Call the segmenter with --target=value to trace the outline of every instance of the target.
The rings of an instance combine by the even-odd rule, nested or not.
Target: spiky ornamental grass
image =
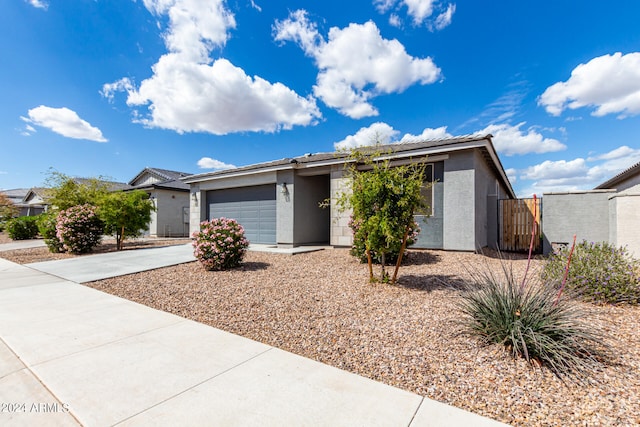
[[[464,332],[479,339],[484,344],[500,344],[505,346],[514,358],[522,357],[529,362],[546,367],[560,378],[569,377],[580,380],[588,377],[590,372],[601,367],[607,351],[603,335],[585,321],[589,317],[576,301],[568,297],[562,296],[558,298],[558,290],[541,282],[528,282],[523,288],[511,271],[503,265],[504,277],[497,278],[489,269],[474,274],[472,288],[462,294],[462,299],[459,306],[464,315],[462,322]]]

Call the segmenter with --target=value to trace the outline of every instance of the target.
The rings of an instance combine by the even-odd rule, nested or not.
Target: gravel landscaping
[[[462,280],[478,269],[501,269],[500,260],[494,255],[438,251],[410,251],[408,264],[401,269],[399,285],[367,284],[367,266],[360,264],[344,249],[331,249],[294,256],[249,251],[242,267],[233,271],[207,272],[196,262],[86,284],[91,287],[222,329],[480,414],[514,425],[531,426],[628,426],[640,424],[640,308],[631,306],[598,306],[583,304],[590,316],[586,320],[609,335],[614,354],[606,368],[593,374],[593,384],[564,383],[546,370],[532,367],[522,360],[515,360],[500,346],[481,347],[474,339],[458,334],[460,314],[457,308]],[[0,252],[0,257],[22,263],[72,256],[65,254],[49,254],[45,248]],[[514,254],[505,262],[519,275],[525,270],[526,258]],[[185,242],[173,239],[166,241],[130,241],[129,248]],[[112,250],[107,242],[95,252]],[[533,260],[533,268],[539,268],[541,261]]]
[[[605,331],[610,337],[615,354],[608,367],[593,374],[594,384],[564,383],[546,370],[532,367],[522,360],[513,360],[501,346],[482,347],[473,339],[459,335],[457,302],[460,282],[472,270],[482,268],[500,269],[500,261],[494,256],[438,251],[411,251],[409,265],[402,268],[399,286],[368,284],[366,266],[359,264],[342,248],[294,256],[249,252],[243,268],[224,272],[207,272],[194,263],[90,283],[89,286],[237,334],[514,425],[533,426],[550,425],[561,426],[640,425],[640,311],[638,307],[584,305],[590,314],[589,322]],[[518,255],[508,262],[518,274],[524,270],[527,260]]]

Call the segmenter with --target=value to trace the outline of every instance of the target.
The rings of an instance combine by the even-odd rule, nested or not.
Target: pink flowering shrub
[[[56,236],[62,244],[64,250],[75,254],[79,254],[89,252],[100,243],[101,238],[103,231],[103,224],[97,215],[95,207],[87,204],[76,206],[60,211],[57,217],[56,228]]]
[[[249,243],[245,236],[244,229],[236,220],[224,218],[215,218],[210,221],[203,221],[200,225],[200,231],[194,232],[192,236],[193,238],[194,255],[201,263],[206,270],[223,270],[236,267],[240,265],[245,255]]]

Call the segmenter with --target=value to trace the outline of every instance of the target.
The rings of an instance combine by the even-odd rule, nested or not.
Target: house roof
[[[135,176],[128,184],[130,188],[140,189],[159,188],[188,191],[189,185],[180,180],[193,174],[188,173],[157,168],[146,167]],[[151,184],[143,184],[135,185],[136,182],[146,175],[150,175],[159,180]]]
[[[449,138],[426,140],[416,140],[372,147],[359,147],[361,152],[390,151],[393,158],[406,158],[431,155],[476,148],[480,149],[488,164],[500,179],[511,196],[517,198],[502,166],[492,143],[492,135],[467,135]],[[302,156],[249,165],[235,168],[192,175],[182,179],[185,183],[195,183],[212,179],[218,179],[236,175],[241,175],[278,170],[307,168],[346,163],[351,153],[346,151],[326,153],[306,154]]]
[[[619,184],[624,181],[637,175],[640,174],[640,161],[627,169],[623,171],[601,184],[595,187],[595,189],[608,189],[615,188]]]

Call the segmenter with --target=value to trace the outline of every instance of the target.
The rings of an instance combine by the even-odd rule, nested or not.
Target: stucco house
[[[45,208],[42,202],[42,197],[41,193],[42,189],[32,188],[33,189],[23,188],[13,189],[0,191],[2,193],[9,199],[18,210],[17,216],[34,216],[43,212]],[[24,201],[27,196],[29,196],[28,200]]]
[[[152,213],[152,217],[149,227],[148,234],[153,237],[184,237],[189,235],[189,185],[180,180],[190,175],[189,173],[175,171],[157,168],[146,167],[135,176],[128,184],[128,190],[138,189],[147,192],[156,207],[156,211]]]
[[[336,196],[346,187],[345,162],[351,161],[346,152],[312,154],[230,169],[193,175],[182,179],[190,188],[190,232],[197,230],[202,220],[223,216],[236,219],[243,225],[249,242],[282,246],[295,246],[313,244],[329,244],[335,246],[351,246],[352,232],[348,225],[349,213],[339,211],[335,204]],[[473,251],[486,246],[496,247],[498,239],[497,200],[516,197],[491,141],[492,135],[474,136],[391,144],[377,148],[390,151],[392,164],[405,164],[409,162],[421,162],[427,165],[428,181],[433,182],[433,188],[424,192],[428,203],[432,208],[432,214],[425,223],[418,217],[422,231],[415,247],[454,250]],[[327,199],[331,201],[329,208],[321,208],[318,203]]]
[[[626,246],[634,257],[640,258],[640,162],[632,166],[599,185],[592,190],[568,192],[547,193],[543,195],[543,219],[544,253],[551,253],[556,247],[570,244],[575,233],[577,241],[585,240],[596,242],[607,242],[615,246]]]

